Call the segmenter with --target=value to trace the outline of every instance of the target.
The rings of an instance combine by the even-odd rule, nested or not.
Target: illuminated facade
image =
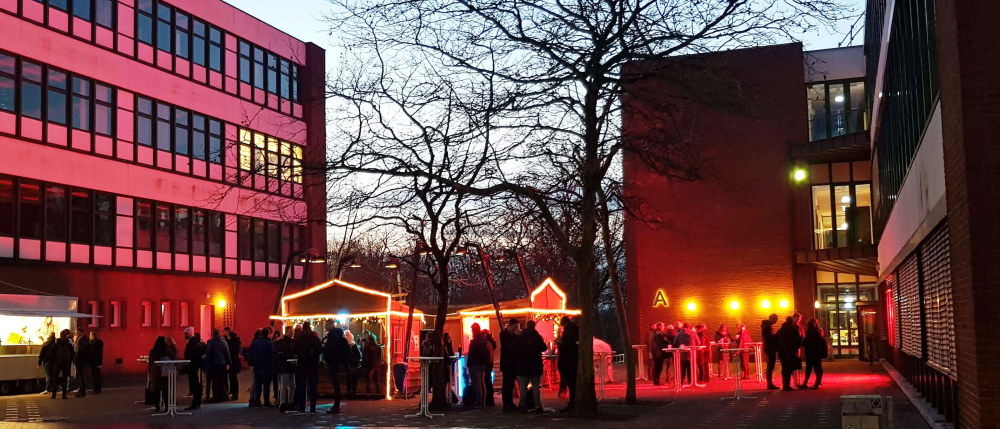
[[[706,323],[711,331],[726,323],[733,332],[739,323],[746,324],[753,338],[760,339],[760,322],[773,312],[783,318],[798,310],[805,318],[817,317],[826,331],[833,356],[863,355],[865,331],[876,326],[876,249],[873,244],[871,204],[872,185],[863,47],[803,52],[801,45],[791,44],[681,58],[663,68],[665,73],[685,74],[689,65],[713,64],[719,75],[704,85],[718,88],[709,100],[676,102],[669,113],[635,99],[625,105],[624,139],[647,140],[652,124],[677,123],[688,143],[704,161],[699,181],[668,180],[653,173],[643,162],[628,154],[624,158],[625,192],[642,203],[639,212],[645,219],[630,218],[625,233],[629,296],[629,324],[635,339],[644,340],[650,322]],[[673,88],[651,81],[637,85],[645,92],[672,97]],[[739,82],[730,88],[718,83],[722,81]]]
[[[107,374],[145,372],[135,358],[147,353],[157,335],[169,335],[180,341],[184,327],[192,326],[206,337],[213,327],[231,326],[245,336],[267,324],[279,294],[280,280],[289,257],[311,248],[317,257],[325,258],[324,183],[302,173],[303,165],[323,159],[325,143],[323,98],[324,51],[314,44],[302,42],[219,0],[1,0],[0,9],[0,147],[0,281],[45,292],[78,297],[80,310],[103,317],[80,323],[103,333]],[[325,280],[325,265],[293,263],[291,291],[299,291],[302,283]]]

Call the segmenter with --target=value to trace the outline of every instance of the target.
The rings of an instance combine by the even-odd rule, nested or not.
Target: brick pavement
[[[90,395],[85,399],[52,400],[40,395],[0,396],[0,409],[10,409],[12,403],[16,406],[19,423],[1,423],[0,429],[29,428],[63,429],[78,428],[111,428],[203,427],[236,428],[257,426],[310,427],[456,427],[479,428],[489,427],[574,429],[673,428],[695,429],[710,428],[744,429],[783,428],[840,428],[840,394],[880,394],[893,396],[896,429],[924,429],[928,427],[902,393],[878,365],[871,367],[856,361],[826,363],[827,373],[822,390],[786,392],[763,390],[763,383],[745,383],[745,394],[756,398],[737,401],[720,399],[732,394],[732,381],[713,380],[706,388],[690,389],[678,394],[641,382],[638,388],[639,405],[624,405],[623,368],[616,368],[619,382],[608,387],[607,398],[601,406],[602,417],[598,420],[582,420],[556,413],[541,415],[503,413],[498,409],[470,410],[457,406],[443,417],[432,420],[404,418],[416,409],[418,399],[383,401],[354,400],[345,402],[341,415],[322,414],[329,406],[329,400],[321,400],[320,414],[313,416],[280,415],[273,409],[248,409],[244,402],[206,405],[194,415],[173,418],[151,417],[143,405],[132,404],[143,393],[135,380],[123,386],[109,388],[101,395]],[[544,391],[542,396],[546,407],[562,408],[566,401],[555,397],[555,392]],[[43,423],[28,423],[29,402],[36,406]],[[190,400],[181,397],[177,402],[185,407]]]

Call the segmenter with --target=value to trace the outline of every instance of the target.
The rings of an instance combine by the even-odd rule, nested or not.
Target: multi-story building
[[[629,315],[633,338],[643,339],[650,323],[681,319],[691,323],[706,323],[712,331],[725,323],[733,333],[739,324],[746,324],[754,338],[759,339],[761,320],[775,312],[783,319],[797,310],[807,319],[816,316],[825,330],[834,356],[865,355],[865,335],[876,329],[876,249],[873,243],[871,215],[872,189],[864,58],[861,46],[805,52],[799,43],[672,59],[662,67],[661,77],[637,84],[644,95],[626,98],[623,133],[627,141],[664,145],[681,165],[698,167],[669,179],[648,168],[657,158],[642,159],[627,153],[624,160],[625,192],[635,203],[625,231]]]
[[[301,264],[301,252],[311,249],[310,259],[325,258],[324,181],[302,174],[303,167],[324,157],[324,51],[314,44],[302,42],[219,0],[0,0],[0,280],[4,293],[23,293],[25,289],[78,297],[80,310],[102,317],[80,320],[79,325],[100,331],[106,344],[105,369],[109,374],[145,371],[135,358],[147,352],[158,334],[182,339],[182,330],[190,325],[207,337],[212,327],[230,326],[247,336],[266,323],[275,306],[287,264],[294,285],[325,280],[325,264]]]
[[[1000,418],[1000,361],[997,357],[1000,339],[993,333],[1000,319],[1000,227],[996,224],[1000,209],[1000,148],[995,139],[1000,118],[1000,94],[993,90],[1000,49],[993,41],[1000,33],[996,24],[1000,9],[996,2],[922,0],[868,0],[865,47],[866,53],[868,98],[871,108],[871,136],[874,170],[873,195],[874,223],[878,244],[879,294],[885,297],[884,322],[885,357],[945,419],[963,428],[993,427]]]

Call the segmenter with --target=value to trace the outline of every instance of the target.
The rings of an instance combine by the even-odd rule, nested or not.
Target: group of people
[[[269,326],[257,330],[249,346],[243,350],[241,338],[227,326],[224,330],[213,329],[211,338],[207,342],[189,326],[184,332],[186,342],[182,359],[190,361],[182,370],[187,374],[191,404],[186,410],[201,409],[203,388],[209,403],[239,400],[239,377],[244,359],[250,367],[253,375],[249,401],[249,407],[277,407],[280,412],[315,413],[317,402],[318,369],[322,361],[326,363],[334,390],[335,404],[328,412],[339,413],[341,400],[340,373],[347,374],[347,392],[350,397],[357,393],[357,380],[362,377],[376,385],[376,391],[380,391],[379,375],[383,369],[382,348],[374,334],[365,331],[357,344],[352,334],[337,327],[330,321],[326,327],[327,336],[323,340],[308,321],[294,327],[288,325],[282,333]],[[159,336],[149,354],[149,377],[147,401],[158,409],[166,391],[166,377],[157,361],[178,359],[177,345],[171,337]],[[271,402],[272,391],[275,403]]]
[[[551,349],[536,328],[536,321],[528,320],[523,330],[518,319],[508,319],[505,329],[500,334],[500,345],[501,349],[500,368],[503,378],[501,393],[504,411],[544,412],[540,392],[541,378],[544,373],[543,355]],[[576,390],[577,361],[579,340],[579,326],[569,318],[564,316],[560,322],[560,333],[554,344],[558,351],[558,370],[561,381],[568,389],[569,398],[566,411],[572,410],[575,406]],[[519,403],[515,406],[514,395],[515,384],[519,389]],[[472,358],[473,346],[470,342],[470,363]],[[488,362],[492,369],[492,359]],[[475,338],[475,324],[473,330]]]
[[[101,370],[103,366],[103,354],[104,344],[97,331],[92,331],[88,336],[84,329],[80,327],[76,332],[74,336],[69,329],[62,330],[57,339],[55,333],[50,333],[42,346],[37,363],[39,367],[43,368],[46,380],[43,394],[51,395],[52,400],[56,398],[57,392],[62,391],[62,398],[67,400],[70,386],[74,380],[80,384],[75,396],[84,398],[87,394],[86,374],[90,373],[93,380],[93,393],[101,394]]]
[[[712,338],[706,325],[702,324],[692,325],[678,319],[675,324],[667,325],[662,322],[651,323],[647,339],[647,357],[652,361],[649,377],[656,386],[661,384],[660,378],[665,366],[680,365],[681,379],[674,382],[690,383],[692,378],[691,353],[695,354],[694,376],[699,383],[708,383],[712,377],[711,362],[716,364],[718,377],[724,376],[728,370],[728,364],[735,354],[721,350],[733,348],[747,348],[753,340],[745,325],[740,324],[734,336],[726,324],[721,325]],[[737,361],[742,371],[741,377],[745,379],[749,378],[749,353],[739,353]],[[680,354],[680,362],[673,362],[673,355],[664,349],[682,347],[695,350]],[[666,381],[670,382],[670,371],[666,371]],[[709,347],[714,340],[716,347]]]
[[[778,390],[771,380],[777,359],[781,361],[782,390],[789,391],[795,386],[801,389],[811,388],[818,389],[822,382],[823,373],[822,360],[828,357],[829,350],[818,320],[811,317],[804,329],[801,323],[802,315],[796,312],[791,316],[787,317],[779,329],[774,328],[779,319],[775,313],[761,323],[763,350],[767,360],[766,378],[768,390]],[[809,378],[814,370],[816,375],[815,384],[809,387]],[[800,381],[799,373],[805,360],[805,378]]]

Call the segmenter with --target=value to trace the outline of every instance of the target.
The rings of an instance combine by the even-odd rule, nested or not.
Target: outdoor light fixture
[[[688,311],[694,311],[696,308],[696,304],[693,302],[689,302],[686,307]]]
[[[845,204],[849,204],[851,201],[851,197],[848,195],[843,195],[841,199],[841,203]]]
[[[761,303],[761,307],[765,309],[766,309],[770,308],[771,304],[769,301],[769,300],[764,299]]]
[[[782,308],[787,308],[789,304],[787,300],[783,299],[781,301],[780,299],[779,306]]]
[[[738,301],[733,300],[730,304],[730,308],[734,310],[738,310],[740,306],[738,302]]]
[[[399,262],[398,258],[393,257],[388,260],[384,263],[385,268],[391,269],[395,269],[399,267]]]
[[[355,261],[350,264],[350,268],[361,268],[361,264]]]
[[[834,101],[840,103],[844,101],[844,96],[842,95],[838,95],[834,97]]]
[[[226,300],[222,299],[219,299],[217,302],[216,306],[221,309],[222,309],[226,308],[227,304]]]
[[[806,179],[807,175],[806,171],[804,169],[798,168],[796,169],[795,169],[793,173],[793,177],[796,182],[801,182]]]
[[[814,308],[818,309],[822,306],[821,305],[819,301],[815,301],[814,304]]]

